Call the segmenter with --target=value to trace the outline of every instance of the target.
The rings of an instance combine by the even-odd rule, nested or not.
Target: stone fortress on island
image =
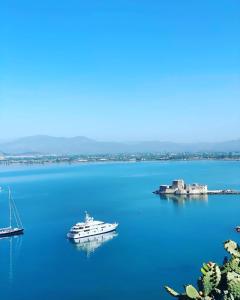
[[[185,184],[184,180],[180,179],[176,180],[174,180],[172,181],[172,185],[160,185],[159,189],[159,193],[164,194],[172,194],[181,195],[190,194],[188,195],[197,194],[207,194],[208,192],[208,186],[206,185],[201,185],[196,183],[192,184]]]
[[[208,190],[208,186],[206,185],[196,183],[190,184],[186,184],[183,179],[172,180],[172,185],[160,185],[159,189],[153,193],[164,195],[168,195],[166,194],[177,195],[199,195],[218,194],[240,194],[240,191],[230,190],[232,189],[218,190]]]

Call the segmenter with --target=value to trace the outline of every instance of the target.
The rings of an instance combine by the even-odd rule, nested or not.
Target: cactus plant
[[[238,244],[233,241],[229,240],[224,243],[224,247],[231,257],[229,259],[225,259],[223,265],[219,266],[215,263],[210,262],[202,265],[201,272],[202,274],[198,281],[199,291],[194,286],[190,285],[185,286],[185,292],[181,294],[175,291],[171,288],[165,285],[165,288],[169,294],[181,300],[189,300],[193,299],[198,300],[240,300],[240,248]]]

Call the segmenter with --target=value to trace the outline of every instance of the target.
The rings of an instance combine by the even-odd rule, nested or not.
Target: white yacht
[[[81,222],[77,223],[73,226],[72,227],[67,235],[68,238],[72,239],[76,239],[83,238],[96,235],[105,233],[113,231],[118,227],[118,223],[107,223],[100,221],[95,221],[94,218],[90,217],[88,213],[86,212],[85,218],[85,222]]]

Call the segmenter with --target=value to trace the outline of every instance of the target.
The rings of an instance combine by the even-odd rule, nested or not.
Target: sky
[[[240,0],[121,0],[117,1],[93,0],[40,0],[1,0],[0,8],[0,140],[39,134],[58,136],[86,136],[97,140],[120,141],[129,141],[152,140],[182,142],[221,141],[240,138]]]

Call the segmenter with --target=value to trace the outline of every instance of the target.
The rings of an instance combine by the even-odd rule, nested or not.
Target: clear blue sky
[[[0,139],[39,134],[45,134],[59,136],[71,136],[82,135],[101,140],[127,141],[132,140],[210,141],[216,141],[240,138],[240,0],[147,0],[91,1],[71,0],[65,1],[39,0],[1,0],[0,5],[0,126],[1,130]]]

